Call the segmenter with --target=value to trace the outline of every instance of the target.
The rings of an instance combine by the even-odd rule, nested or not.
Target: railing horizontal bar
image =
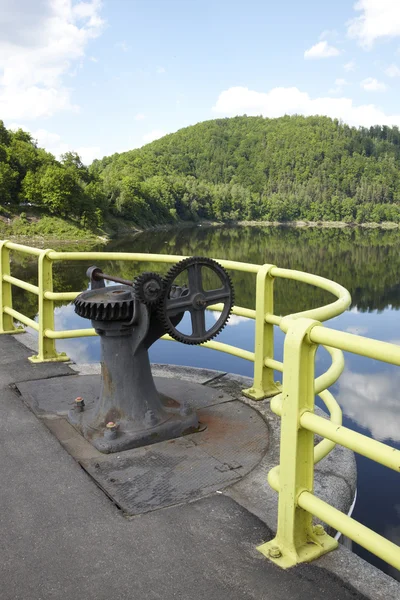
[[[256,316],[256,312],[254,309],[244,308],[246,307],[235,306],[232,311],[232,313],[236,315],[246,317],[244,318],[252,319],[254,320]]]
[[[202,346],[221,351],[249,361],[254,362],[254,353],[249,351],[216,341],[210,341],[200,345]],[[86,337],[91,337],[97,335],[94,329],[89,328],[87,329],[82,329],[62,331],[45,330],[45,337],[52,339],[62,339]],[[171,341],[175,341],[171,336],[165,335],[160,339]]]
[[[248,351],[234,346],[212,340],[201,345],[201,346],[209,348],[223,352],[251,362],[254,362],[255,357],[254,352]]]
[[[271,271],[271,275],[275,277],[279,277],[309,284],[329,292],[336,296],[338,300],[325,306],[297,313],[290,315],[290,318],[310,318],[321,321],[325,321],[344,312],[344,311],[351,303],[351,297],[348,291],[344,287],[337,283],[320,276],[300,271],[288,269],[283,269],[275,266]],[[283,329],[286,333],[287,327],[283,319],[282,324]]]
[[[7,306],[5,306],[3,310],[7,314],[11,316],[15,319],[28,326],[32,327],[34,330],[39,331],[39,324],[33,320],[19,312]]]
[[[222,259],[214,259],[227,269],[244,272],[252,273],[257,274],[260,269],[262,265],[255,264],[249,263],[245,263],[238,261],[234,261]]]
[[[34,294],[39,295],[39,287],[29,283],[9,275],[3,275],[3,279],[4,281],[9,283]]]
[[[41,249],[36,248],[23,245],[12,242],[7,242],[5,245],[8,249],[13,250],[32,255],[40,256],[43,252],[43,250]]]
[[[223,343],[211,340],[200,345],[202,346],[224,352],[249,361],[254,363],[254,353],[240,348]],[[168,341],[177,341],[167,334],[160,339]]]
[[[105,261],[114,260],[119,261],[123,260],[127,261],[142,262],[176,263],[188,257],[187,256],[173,255],[138,253],[110,252],[49,252],[48,257],[52,260],[57,260],[86,261],[90,260]],[[226,268],[241,271],[253,273],[257,273],[261,265],[220,259],[214,259]]]
[[[302,427],[308,430],[327,438],[336,443],[346,447],[362,455],[398,472],[400,471],[400,451],[387,445],[356,432],[343,426],[339,426],[313,413],[306,411],[300,416],[300,423]]]
[[[282,320],[282,317],[267,313],[265,316],[265,322],[271,324],[279,326]]]
[[[64,330],[56,331],[47,329],[44,333],[45,337],[51,339],[63,339],[87,337],[91,337],[97,335],[94,329],[90,328],[86,328],[88,329]]]
[[[400,547],[353,519],[307,491],[303,491],[298,498],[298,505],[305,510],[318,518],[346,536],[397,569],[400,569]]]
[[[325,290],[346,301],[351,302],[351,298],[348,290],[339,284],[331,280],[314,274],[296,270],[273,267],[270,274],[274,277],[277,277],[294,280],[300,282],[306,283]],[[304,311],[295,314],[299,314],[303,315]],[[311,309],[315,311],[319,309]]]
[[[351,334],[346,332],[338,331],[320,326],[312,329],[310,333],[310,338],[313,342],[337,348],[341,350],[361,355],[365,357],[400,366],[400,346],[390,343]]]
[[[91,260],[98,261],[121,261],[144,262],[144,261],[166,263],[174,263],[188,257],[186,256],[139,253],[115,252],[57,252],[53,251],[48,254],[48,258],[52,260],[79,261],[87,261]]]
[[[272,369],[282,372],[283,372],[283,363],[274,359],[270,358],[266,358],[264,362],[265,366]]]
[[[58,301],[71,301],[75,299],[81,292],[51,292],[47,291],[44,293],[44,297],[49,300]]]

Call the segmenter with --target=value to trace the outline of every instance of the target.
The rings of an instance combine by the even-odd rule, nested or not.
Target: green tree
[[[70,214],[77,214],[82,200],[83,191],[78,182],[74,169],[67,169],[55,164],[45,168],[45,169],[40,175],[40,189],[43,205],[47,207],[51,213],[66,216]]]
[[[15,194],[15,191],[18,178],[18,173],[12,169],[10,165],[4,162],[0,162],[0,196],[2,204],[11,202]]]

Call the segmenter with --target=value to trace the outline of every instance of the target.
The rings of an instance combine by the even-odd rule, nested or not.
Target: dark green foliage
[[[30,227],[36,234],[41,231],[36,218],[47,214],[60,216],[73,223],[64,227],[63,233],[74,232],[74,238],[79,229],[96,229],[103,224],[103,212],[107,207],[107,200],[103,190],[103,185],[95,174],[91,174],[76,153],[69,152],[62,156],[61,162],[56,160],[53,155],[38,147],[30,134],[20,129],[16,132],[8,131],[0,120],[0,194],[1,212],[7,219],[16,215],[25,216],[12,224],[12,234],[23,230],[26,235]],[[48,222],[44,217],[43,232],[47,232]],[[28,218],[25,213],[29,213]]]
[[[138,221],[142,219],[151,224],[170,221],[176,217],[185,220],[201,219],[290,221],[302,219],[313,221],[377,222],[390,221],[400,222],[400,133],[397,127],[380,126],[356,129],[326,117],[287,116],[277,119],[244,116],[228,119],[219,119],[198,124],[162,138],[140,149],[95,161],[89,171],[100,176],[113,212]]]
[[[286,116],[278,119],[242,116],[230,119],[217,119],[186,128],[139,149],[94,161],[88,169],[75,152],[68,152],[58,161],[49,153],[38,147],[30,134],[21,130],[9,132],[0,120],[0,212],[7,218],[26,210],[28,224],[32,209],[74,221],[74,226],[94,230],[102,227],[105,220],[120,217],[142,228],[181,221],[214,220],[226,221],[245,220],[278,221],[342,221],[352,223],[393,221],[400,224],[400,130],[396,127],[352,128],[338,121],[323,117]]]

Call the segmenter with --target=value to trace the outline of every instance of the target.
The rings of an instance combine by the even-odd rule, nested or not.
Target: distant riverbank
[[[289,222],[245,221],[237,221],[234,225],[249,226],[269,226],[304,227],[331,228],[349,228],[360,227],[372,229],[374,228],[391,229],[400,229],[400,223],[390,222],[386,222],[378,223],[374,222],[356,223],[349,223],[341,221],[297,221]]]
[[[341,221],[296,221],[290,222],[268,221],[212,221],[208,220],[196,221],[179,221],[169,224],[162,224],[146,228],[138,227],[135,223],[114,217],[105,223],[103,228],[95,231],[79,226],[75,223],[59,217],[43,216],[45,217],[32,219],[18,217],[7,221],[3,218],[0,223],[0,237],[4,239],[18,240],[23,243],[29,243],[37,245],[61,243],[73,243],[93,246],[107,243],[112,239],[122,236],[138,234],[143,231],[167,231],[171,229],[198,227],[227,227],[234,226],[305,228],[356,228],[375,229],[379,228],[384,230],[399,229],[400,223],[390,222],[376,223],[372,222],[360,223],[348,223]]]

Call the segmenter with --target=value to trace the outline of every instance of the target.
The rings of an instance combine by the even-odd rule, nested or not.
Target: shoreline
[[[120,229],[109,234],[105,232],[103,235],[89,234],[87,238],[76,238],[35,235],[19,235],[13,234],[4,236],[5,239],[19,243],[28,243],[45,244],[50,243],[65,244],[70,243],[81,244],[90,242],[92,245],[101,244],[106,244],[119,237],[134,235],[138,235],[148,231],[167,231],[173,229],[183,229],[195,227],[215,228],[220,227],[280,227],[302,229],[324,229],[328,228],[345,229],[355,229],[359,228],[368,229],[376,229],[389,230],[400,229],[400,223],[390,222],[386,222],[378,223],[374,222],[356,223],[346,223],[342,221],[325,221],[321,222],[307,221],[302,220],[281,222],[277,221],[250,221],[245,220],[237,221],[211,221],[206,220],[195,222],[179,222],[172,224],[164,224],[141,229],[135,225],[129,226],[125,226]]]
[[[233,222],[237,225],[244,226],[275,226],[301,228],[349,228],[353,229],[357,228],[378,229],[376,228],[387,229],[400,229],[400,223],[390,222],[386,222],[378,223],[374,222],[356,223],[348,223],[341,221],[321,221],[323,222],[305,221],[301,220],[299,221],[276,222],[264,221],[241,221]]]

